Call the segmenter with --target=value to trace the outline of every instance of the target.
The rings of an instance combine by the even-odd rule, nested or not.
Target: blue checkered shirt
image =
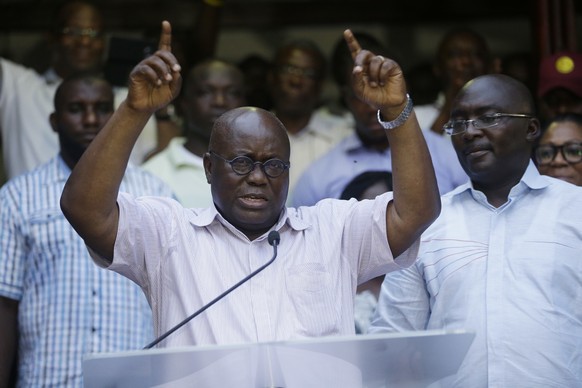
[[[19,301],[18,387],[54,386],[59,387],[82,387],[82,357],[89,353],[118,351],[142,348],[154,338],[150,307],[141,289],[123,276],[99,268],[91,260],[84,243],[62,214],[59,204],[62,189],[71,171],[60,157],[56,157],[31,172],[17,177],[4,185],[0,191],[0,296]],[[153,195],[172,196],[171,190],[155,177],[135,167],[128,167],[120,190],[139,195]]]

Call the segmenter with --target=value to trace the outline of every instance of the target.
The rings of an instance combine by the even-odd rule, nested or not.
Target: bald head
[[[487,105],[494,106],[498,106],[512,112],[535,115],[535,105],[533,97],[527,87],[519,81],[506,75],[500,74],[487,74],[473,79],[465,84],[457,96],[453,104],[453,111],[460,102],[466,102],[467,94],[480,94],[483,99],[489,99]]]
[[[286,150],[286,161],[289,157],[290,148],[288,135],[284,125],[281,122],[274,114],[266,110],[255,107],[241,107],[230,110],[218,118],[214,125],[211,136],[209,149],[218,149],[221,144],[237,137],[254,136],[259,135],[256,131],[263,130],[270,131],[269,136],[274,136],[280,140]]]

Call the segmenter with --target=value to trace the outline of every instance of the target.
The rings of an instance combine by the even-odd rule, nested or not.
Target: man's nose
[[[85,124],[86,123],[96,123],[97,121],[97,115],[94,109],[90,108],[87,108],[85,111],[83,116]]]

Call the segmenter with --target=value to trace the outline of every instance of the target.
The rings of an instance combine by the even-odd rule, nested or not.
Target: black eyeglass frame
[[[209,154],[217,157],[221,159],[230,165],[233,172],[240,176],[244,176],[250,174],[254,169],[256,165],[259,165],[266,176],[270,178],[277,178],[290,168],[290,163],[287,163],[279,159],[275,158],[270,159],[264,162],[255,161],[249,157],[245,156],[237,156],[230,160],[217,153],[213,151],[209,151]],[[250,161],[250,164],[248,165],[249,169],[247,172],[237,171],[235,169],[235,162],[238,160]],[[272,165],[272,163],[280,163],[282,166],[281,173],[274,175],[271,173],[267,172],[268,164],[272,166],[277,169],[277,167]]]
[[[534,150],[534,157],[537,165],[544,166],[551,164],[555,159],[559,151],[561,153],[562,157],[567,163],[572,164],[576,164],[582,162],[582,142],[571,141],[563,144],[559,146],[552,144],[544,144],[536,146]],[[569,146],[579,146],[578,160],[568,160],[571,159],[567,155],[563,149]],[[552,149],[552,156],[550,160],[546,162],[541,162],[537,151],[544,149]]]
[[[97,29],[91,28],[64,27],[61,31],[61,35],[69,37],[78,38],[87,37],[91,39],[97,39],[102,37],[103,33],[102,31]]]
[[[505,117],[516,118],[523,118],[532,119],[536,117],[527,114],[505,113],[491,113],[482,115],[474,119],[460,120],[451,120],[444,125],[443,129],[447,134],[452,136],[464,133],[468,128],[468,127],[471,122],[476,129],[482,129],[491,128],[496,126],[500,123],[497,119]],[[453,124],[462,123],[464,124],[464,128],[462,131],[454,132]],[[494,120],[491,124],[487,124],[482,121],[487,119]]]
[[[310,68],[304,68],[296,66],[289,64],[283,64],[276,67],[278,73],[283,76],[288,75],[292,75],[297,76],[311,80],[318,80],[321,78],[321,74],[316,69]]]

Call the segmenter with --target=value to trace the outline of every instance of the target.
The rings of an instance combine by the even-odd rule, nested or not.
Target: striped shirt
[[[19,334],[18,387],[58,386],[82,387],[82,356],[88,353],[140,349],[153,338],[150,308],[140,288],[123,277],[109,271],[103,271],[91,261],[86,246],[62,214],[59,204],[62,189],[71,171],[60,157],[56,157],[33,171],[10,180],[0,191],[0,296],[19,301]],[[172,195],[169,189],[155,177],[131,166],[126,173],[121,189],[137,195]]]
[[[287,208],[274,228],[281,236],[277,259],[267,268],[163,341],[160,346],[177,346],[201,344],[222,344],[277,341],[321,336],[354,334],[354,298],[357,285],[383,273],[411,265],[416,258],[417,242],[394,262],[386,236],[386,207],[393,193],[387,193],[374,200],[355,201],[324,200],[314,207]],[[252,241],[221,217],[215,207],[203,209],[187,209],[175,201],[162,198],[136,198],[122,194],[118,198],[120,219],[111,269],[130,277],[146,291],[153,311],[156,335],[160,335],[209,302],[271,258],[274,250],[268,243],[266,234]],[[98,263],[102,263],[98,256],[93,256]]]

